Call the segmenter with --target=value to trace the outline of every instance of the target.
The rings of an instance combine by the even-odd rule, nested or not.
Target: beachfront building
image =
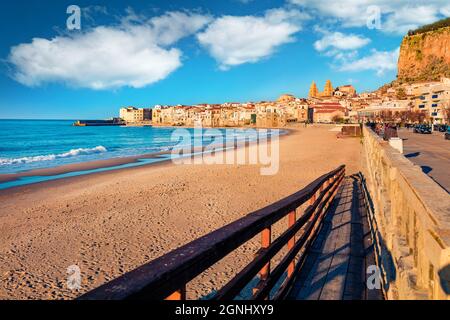
[[[411,100],[392,100],[388,99],[378,103],[372,103],[365,108],[361,109],[357,111],[358,117],[361,121],[372,120],[387,114],[389,113],[394,116],[399,114],[403,112],[407,112],[411,110],[412,104]]]
[[[241,107],[239,112],[238,115],[239,119],[238,120],[239,125],[256,125],[256,109],[254,104],[248,103]]]
[[[446,78],[442,78],[440,82],[427,82],[416,85],[413,89],[414,111],[424,111],[429,121],[434,124],[439,124],[447,122],[445,109],[450,107],[450,79]]]
[[[250,102],[244,103],[231,102],[220,104],[199,104],[192,106],[179,105],[175,106],[162,106],[158,105],[153,108],[152,115],[154,125],[169,126],[192,126],[215,127],[237,127],[246,126],[269,127],[280,127],[285,126],[287,122],[305,122],[308,118],[309,105],[307,99],[300,99],[290,94],[283,94],[274,102],[263,101],[255,103]]]
[[[286,117],[286,121],[289,122],[304,122],[308,120],[308,112],[309,106],[306,100],[297,98],[295,100],[283,105],[277,105],[280,110],[280,113],[285,115]]]
[[[156,125],[173,125],[174,123],[174,112],[175,110],[173,106],[162,106],[158,105],[153,108],[152,113],[153,124]]]
[[[152,119],[153,125],[157,124],[156,125],[161,123],[161,110],[162,106],[160,105],[156,105],[152,110]]]
[[[272,127],[281,127],[286,125],[287,119],[286,114],[280,106],[273,102],[267,102],[263,101],[258,103],[255,105],[256,113],[256,127],[263,127],[267,128]]]
[[[127,123],[138,123],[152,120],[152,110],[149,108],[136,108],[131,106],[129,107],[125,107],[120,109],[120,118],[126,122]]]
[[[344,120],[347,115],[347,111],[345,107],[344,107],[338,102],[318,102],[311,105],[310,107],[314,111],[312,112],[313,118],[312,120],[317,123],[329,123],[336,122],[336,120],[340,119]]]
[[[256,126],[258,127],[265,128],[271,128],[282,127],[286,125],[286,118],[282,115],[278,113],[269,111],[269,112],[257,114],[256,122]]]
[[[189,106],[182,105],[178,105],[174,107],[173,108],[173,112],[171,113],[171,117],[172,125],[177,126],[184,126],[188,122],[189,114],[189,110],[193,107]]]

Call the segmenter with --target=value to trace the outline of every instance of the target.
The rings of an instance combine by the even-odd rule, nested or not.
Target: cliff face
[[[445,27],[436,30],[412,35],[405,36],[401,44],[398,65],[398,76],[397,78],[399,82],[405,82],[426,81],[439,80],[441,76],[450,77],[450,27]]]

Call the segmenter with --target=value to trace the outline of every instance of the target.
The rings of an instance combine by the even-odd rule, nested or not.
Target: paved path
[[[304,300],[347,300],[382,299],[381,290],[368,290],[366,286],[366,272],[367,266],[375,264],[371,237],[362,195],[359,186],[359,181],[352,177],[347,177],[344,181],[324,220],[323,225],[309,252],[303,268],[291,291],[289,299]]]
[[[420,134],[405,130],[399,130],[399,137],[403,139],[404,149],[404,155],[415,164],[420,166],[424,172],[439,184],[443,188],[450,193],[450,140],[444,140],[444,133],[434,132],[431,134]]]

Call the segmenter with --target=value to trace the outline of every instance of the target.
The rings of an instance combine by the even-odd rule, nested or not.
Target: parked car
[[[448,127],[447,125],[447,130],[445,134],[445,136],[444,134],[446,140],[450,140],[450,124]]]
[[[432,133],[431,126],[423,124],[419,125],[416,125],[414,128],[414,133],[429,134],[431,134]]]
[[[441,125],[440,124],[437,130],[440,132],[446,132],[448,128],[448,126],[444,124]]]

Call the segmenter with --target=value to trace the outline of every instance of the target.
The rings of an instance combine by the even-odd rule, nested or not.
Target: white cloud
[[[288,11],[283,9],[274,9],[266,12],[264,16],[260,17],[252,16],[222,16],[209,25],[205,31],[197,35],[198,40],[220,64],[220,68],[225,70],[231,67],[245,63],[253,63],[271,55],[278,46],[294,41],[293,35],[301,29],[300,22],[308,18],[308,16],[297,10]]]
[[[314,44],[314,48],[323,55],[333,59],[333,65],[341,65],[346,64],[350,61],[355,61],[358,56],[358,49],[359,49],[367,45],[371,40],[365,37],[353,34],[346,34],[339,32],[331,32],[321,28],[322,27],[314,26],[315,31],[323,35],[321,39],[317,40]]]
[[[329,33],[324,35],[320,40],[317,40],[314,44],[315,49],[319,51],[324,51],[328,49],[345,50],[353,50],[358,49],[366,45],[371,41],[365,37],[353,34],[344,34],[340,32]]]
[[[448,0],[420,0],[413,3],[409,0],[399,0],[395,1],[389,0],[342,0],[338,1],[332,0],[289,0],[290,2],[299,6],[308,11],[314,12],[321,17],[339,21],[345,27],[365,27],[371,14],[368,10],[371,6],[377,6],[381,11],[382,16],[381,23],[381,31],[392,33],[402,34],[410,29],[414,29],[424,24],[427,24],[449,15],[448,8]]]
[[[371,54],[365,57],[356,60],[343,62],[338,68],[341,71],[345,71],[358,72],[363,71],[372,70],[376,71],[377,75],[382,75],[386,71],[396,70],[399,53],[399,48],[392,51],[382,51],[372,50]]]
[[[162,45],[169,45],[188,35],[194,34],[212,21],[212,17],[198,14],[188,14],[181,12],[169,12],[162,16],[153,18],[149,21],[158,39],[157,41]]]
[[[440,13],[446,17],[450,17],[450,4],[445,7],[443,7],[440,9]]]
[[[387,30],[387,31],[403,35],[407,33],[409,29],[410,30],[416,29],[417,27],[435,22],[435,21],[439,20],[437,7],[427,5],[425,6],[402,7],[397,10],[391,14],[387,16],[384,23],[382,24],[382,28]]]
[[[75,33],[62,36],[57,36],[52,39],[35,38],[29,43],[21,44],[11,48],[8,60],[14,67],[13,77],[19,82],[28,86],[38,86],[44,83],[53,82],[62,82],[72,86],[96,89],[107,89],[128,86],[136,88],[140,88],[166,78],[172,72],[181,66],[181,50],[168,47],[180,39],[196,32],[209,22],[211,18],[195,14],[176,12],[169,12],[162,16],[143,21],[130,16],[117,26],[99,26],[80,33]]]

